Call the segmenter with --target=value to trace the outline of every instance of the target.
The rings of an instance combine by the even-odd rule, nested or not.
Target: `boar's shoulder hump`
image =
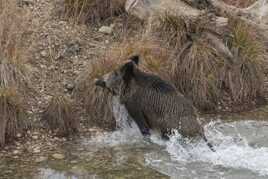
[[[175,87],[173,85],[166,81],[161,79],[161,78],[155,75],[143,73],[142,76],[138,77],[137,80],[138,83],[141,88],[144,88],[150,90],[155,90],[156,92],[163,93],[175,93],[176,91]]]

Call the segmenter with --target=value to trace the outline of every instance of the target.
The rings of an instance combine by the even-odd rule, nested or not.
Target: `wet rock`
[[[56,153],[52,155],[53,158],[59,160],[61,160],[65,158],[66,157],[62,154]]]

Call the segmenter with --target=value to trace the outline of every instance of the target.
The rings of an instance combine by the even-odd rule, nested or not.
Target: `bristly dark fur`
[[[137,67],[138,63],[134,61],[130,61],[123,65],[119,70],[122,75],[123,81],[121,87],[122,89],[119,95],[121,103],[125,106],[131,116],[135,121],[143,134],[148,136],[148,128],[155,129],[161,132],[162,136],[169,136],[172,128],[178,130],[183,136],[190,137],[201,135],[207,143],[207,144],[214,152],[212,145],[207,141],[202,127],[197,119],[195,109],[191,101],[187,99],[181,94],[180,94],[172,84],[155,75],[143,72]],[[136,56],[132,59],[139,59]]]

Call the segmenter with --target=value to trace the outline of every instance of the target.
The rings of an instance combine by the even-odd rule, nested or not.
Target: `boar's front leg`
[[[137,106],[130,103],[126,103],[126,105],[125,105],[127,110],[129,114],[133,119],[136,123],[139,128],[139,129],[144,136],[150,135],[150,128],[147,122],[146,123],[146,119],[142,112]]]

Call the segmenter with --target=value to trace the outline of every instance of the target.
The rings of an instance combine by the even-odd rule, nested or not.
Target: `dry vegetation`
[[[163,16],[155,17],[154,23],[150,24],[150,34],[158,39],[170,45],[168,47],[172,53],[172,72],[172,78],[173,82],[182,93],[191,98],[196,106],[203,111],[215,111],[219,104],[224,107],[239,106],[244,106],[256,104],[259,97],[263,96],[263,71],[260,65],[263,61],[264,50],[263,45],[257,38],[257,35],[252,28],[239,21],[232,21],[229,25],[228,35],[222,36],[221,39],[229,44],[229,48],[233,54],[235,54],[234,60],[235,64],[231,64],[229,60],[224,57],[214,46],[206,36],[207,31],[220,35],[214,30],[216,25],[211,23],[209,16],[200,17],[196,20],[191,20],[173,16],[166,13]]]
[[[1,38],[0,45],[0,51],[1,53],[0,58],[5,58],[9,60],[10,61],[21,61],[25,60],[26,56],[26,52],[23,45],[25,35],[27,32],[27,12],[17,6],[17,1],[15,0],[1,0],[0,5],[0,40]]]
[[[224,2],[229,3],[227,4],[233,5],[237,7],[247,7],[254,3],[255,2],[257,1],[255,0],[224,0]]]
[[[123,41],[114,45],[103,55],[103,59],[92,65],[94,70],[87,74],[87,78],[88,82],[78,82],[81,84],[87,83],[93,86],[84,90],[79,97],[88,96],[89,100],[85,102],[88,114],[99,113],[96,109],[96,103],[99,105],[98,109],[103,108],[103,104],[109,104],[107,96],[95,89],[93,84],[94,78],[98,77],[112,70],[133,54],[139,54],[143,60],[142,66],[144,70],[158,75],[165,79],[172,81],[181,93],[192,99],[196,107],[203,111],[217,111],[219,106],[226,108],[235,106],[239,108],[233,108],[230,110],[244,110],[245,108],[256,104],[263,95],[263,72],[260,66],[263,59],[263,49],[262,45],[256,38],[256,34],[252,29],[241,22],[230,23],[228,33],[228,38],[222,36],[222,39],[228,43],[230,50],[235,54],[234,64],[230,63],[230,60],[223,57],[205,35],[206,31],[212,31],[213,26],[210,22],[208,17],[202,17],[195,21],[185,21],[183,17],[179,18],[166,14],[158,18],[155,24],[150,24],[149,29],[148,37]],[[170,44],[163,48],[161,44]],[[111,115],[111,106],[108,113],[105,114]],[[102,96],[102,99],[97,100],[98,96]],[[102,116],[98,116],[95,120],[100,117],[106,118]],[[95,90],[99,93],[97,96]],[[87,90],[86,94],[82,94]]]
[[[77,78],[74,93],[75,102],[79,102],[85,110],[90,126],[98,126],[104,129],[113,130],[116,126],[112,110],[112,97],[109,92],[94,85],[94,79],[116,68],[131,56],[138,54],[141,58],[141,69],[159,76],[174,83],[178,90],[188,97],[192,99],[196,107],[203,111],[216,111],[218,107],[237,107],[241,108],[255,104],[259,98],[263,96],[263,75],[262,64],[264,49],[253,29],[238,21],[231,22],[226,30],[227,34],[218,34],[214,31],[215,25],[207,14],[194,20],[170,15],[169,13],[159,16],[155,16],[148,24],[126,14],[124,10],[125,0],[64,0],[65,14],[72,22],[90,24],[94,32],[96,25],[113,24],[115,27],[111,37],[107,38],[110,46],[103,54],[97,54],[101,57],[93,59],[88,69]],[[25,40],[27,36],[28,16],[24,8],[18,8],[16,0],[0,0],[0,117],[0,147],[8,141],[12,141],[17,133],[27,128],[26,116],[24,104],[28,100],[32,90],[29,78],[29,70],[25,65],[28,54],[25,48]],[[61,136],[71,135],[77,133],[79,129],[79,119],[75,110],[76,104],[64,95],[56,93],[43,113],[42,118],[50,130]],[[233,63],[223,57],[206,36],[207,31],[216,33],[222,41],[226,43],[234,56]],[[234,5],[246,7],[255,0],[239,0],[233,1],[225,0]]]
[[[30,123],[27,119],[27,114],[21,101],[20,98],[14,89],[9,88],[3,89],[5,88],[1,88],[0,91],[0,142],[0,147],[4,146],[7,142],[10,142],[15,139],[18,133],[23,134],[30,127]]]
[[[51,131],[59,136],[69,136],[78,133],[79,129],[79,125],[80,123],[76,115],[75,116],[74,106],[73,102],[65,96],[58,94],[60,95],[55,95],[51,100],[46,109],[43,113],[42,116],[42,120],[48,127]]]
[[[1,115],[0,124],[1,131],[0,138],[0,146],[3,146],[6,142],[11,142],[16,136],[16,134],[21,133],[31,125],[31,122],[28,120],[25,107],[25,97],[29,97],[31,92],[33,92],[30,83],[28,70],[25,65],[26,52],[23,46],[24,40],[24,36],[27,30],[27,13],[21,9],[18,8],[15,0],[2,0],[0,3],[0,90],[0,117]]]
[[[87,22],[94,23],[98,23],[114,16],[114,15],[118,15],[124,12],[124,5],[126,0],[65,0],[65,11],[67,16],[72,18],[75,22],[80,22],[84,23]]]
[[[24,95],[32,92],[31,86],[29,78],[30,74],[30,70],[25,66],[27,55],[27,51],[24,45],[24,38],[27,31],[27,21],[28,17],[26,12],[21,9],[17,7],[17,1],[13,0],[2,0],[0,8],[0,69],[0,88],[15,88]]]

